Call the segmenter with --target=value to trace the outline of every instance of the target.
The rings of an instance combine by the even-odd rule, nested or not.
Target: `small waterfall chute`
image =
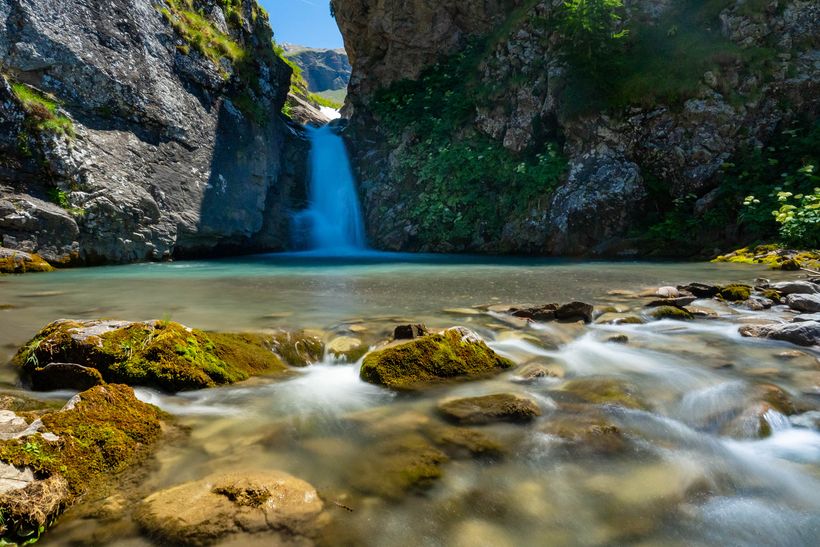
[[[355,254],[367,249],[363,217],[355,185],[355,180],[343,139],[328,126],[307,129],[311,145],[309,160],[310,173],[309,205],[306,210],[298,212],[294,217],[295,245],[301,249],[329,255]]]

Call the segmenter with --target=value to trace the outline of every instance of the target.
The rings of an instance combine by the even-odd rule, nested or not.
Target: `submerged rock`
[[[420,434],[411,433],[402,436],[391,438],[368,447],[366,456],[349,469],[349,482],[355,488],[365,493],[396,500],[410,493],[423,491],[431,487],[442,475],[442,465],[449,461],[448,456]]]
[[[792,309],[804,313],[815,313],[820,312],[820,294],[791,294],[786,299],[786,304]]]
[[[647,409],[646,405],[639,397],[634,387],[618,380],[607,378],[583,378],[568,381],[558,393],[570,394],[573,398],[589,403],[599,405],[614,405],[637,409]]]
[[[477,397],[453,399],[447,399],[439,402],[437,406],[438,413],[450,421],[465,425],[477,425],[500,422],[527,423],[541,415],[541,410],[535,401],[527,397],[506,393]]]
[[[0,247],[0,273],[13,274],[40,272],[49,272],[55,269],[40,256],[36,254]]]
[[[3,526],[0,530],[0,539],[15,542],[36,538],[47,527],[51,525],[60,513],[103,482],[144,459],[162,434],[166,415],[157,408],[137,400],[132,389],[127,386],[110,384],[95,387],[74,397],[60,411],[44,413],[38,421],[30,425],[38,431],[24,437],[0,441],[0,462],[13,466],[24,473],[27,468],[36,471],[35,478],[23,487],[0,494],[0,508],[3,512]]]
[[[574,414],[563,414],[552,418],[540,428],[542,432],[558,439],[565,448],[578,455],[610,455],[622,452],[627,448],[627,442],[622,430],[601,415],[572,413]]]
[[[269,539],[275,544],[287,544],[300,539],[304,541],[316,537],[327,520],[323,512],[324,504],[315,489],[308,483],[281,471],[254,471],[211,475],[201,480],[187,483],[155,493],[143,500],[137,509],[136,518],[140,525],[154,537],[176,545],[206,545],[238,534],[275,534]]]
[[[556,320],[563,321],[582,321],[586,323],[591,323],[593,319],[594,306],[581,302],[571,302],[563,305],[555,304],[548,304],[536,307],[522,308],[510,308],[509,313],[515,317],[537,321],[544,322]]]
[[[36,378],[44,380],[50,389],[57,387],[54,383],[56,375],[51,373],[46,365],[50,363],[72,363],[97,370],[106,382],[151,386],[168,391],[205,388],[244,380],[253,374],[283,371],[287,368],[272,351],[272,340],[261,335],[245,334],[207,333],[167,321],[132,322],[118,321],[83,321],[59,320],[47,326],[16,354],[13,361],[21,367],[23,376],[32,381]],[[53,372],[67,371],[66,367],[59,367]],[[74,374],[80,369],[72,368]]]
[[[506,452],[503,444],[483,432],[463,427],[440,426],[436,425],[426,428],[425,433],[435,445],[443,450],[451,457],[455,459],[467,457],[486,458],[496,460],[501,458]]]
[[[420,388],[430,384],[445,381],[470,379],[498,373],[515,365],[511,361],[498,355],[492,350],[473,331],[459,327],[446,330],[440,334],[431,335],[409,342],[366,354],[360,373],[361,378],[368,382],[399,390]]]
[[[776,324],[756,325],[745,325],[740,327],[739,331],[742,336],[747,337],[766,338],[788,342],[803,346],[807,346],[820,345],[820,322],[816,321],[804,321],[806,322]]]
[[[680,297],[654,300],[645,305],[645,307],[663,307],[670,306],[679,308],[683,308],[693,303],[697,298],[693,296],[678,296]]]
[[[691,283],[685,286],[677,287],[681,290],[690,293],[698,298],[711,298],[717,295],[720,291],[719,287],[701,283]]]

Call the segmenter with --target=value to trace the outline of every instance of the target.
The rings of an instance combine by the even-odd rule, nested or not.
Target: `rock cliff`
[[[347,133],[360,181],[370,240],[381,249],[552,254],[631,254],[644,251],[634,238],[650,232],[649,219],[663,227],[672,213],[686,218],[683,226],[708,227],[723,241],[739,237],[732,216],[750,190],[741,173],[730,189],[727,172],[743,154],[764,152],[776,136],[788,136],[798,122],[816,129],[820,75],[820,11],[816,2],[801,0],[744,0],[702,1],[630,0],[617,13],[615,31],[628,30],[623,47],[586,62],[597,69],[583,73],[561,29],[561,0],[412,1],[332,0],[353,67],[347,109],[353,115]]]
[[[302,68],[302,74],[308,85],[308,90],[315,93],[346,90],[352,69],[346,53],[343,49],[325,49],[311,48],[284,43],[283,47],[286,57]]]
[[[289,91],[291,69],[273,53],[267,16],[253,0],[0,0],[0,230],[2,246],[39,254],[53,263],[72,264],[115,263],[227,252],[282,248],[287,240],[287,210],[305,194],[302,170],[307,147],[296,126],[290,127],[279,114]]]

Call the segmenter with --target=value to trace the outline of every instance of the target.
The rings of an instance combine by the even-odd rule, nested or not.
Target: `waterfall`
[[[309,162],[310,172],[309,205],[307,209],[296,214],[294,220],[295,242],[298,248],[330,254],[349,254],[366,249],[366,242],[363,218],[355,186],[354,177],[343,139],[333,131],[329,125],[319,128],[307,127],[311,148]]]

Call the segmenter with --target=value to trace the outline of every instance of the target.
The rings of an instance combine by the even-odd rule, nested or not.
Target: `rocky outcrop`
[[[676,201],[693,202],[689,214],[696,218],[715,210],[723,165],[742,149],[760,147],[780,128],[801,115],[814,120],[818,109],[818,10],[816,3],[800,0],[761,3],[729,2],[718,12],[706,14],[700,5],[688,7],[651,0],[625,1],[624,26],[641,29],[633,35],[657,32],[674,47],[675,39],[709,43],[702,51],[687,47],[683,57],[703,72],[670,74],[675,93],[652,89],[600,105],[584,98],[574,85],[560,34],[553,23],[561,1],[463,2],[336,0],[332,1],[353,67],[347,107],[353,118],[347,133],[358,170],[371,243],[387,249],[552,254],[628,254],[637,252],[629,232],[644,223],[647,215]],[[425,172],[435,157],[463,142],[468,148],[458,163],[462,166],[474,165],[481,152],[469,153],[477,141],[503,149],[524,173],[530,166],[526,159],[544,151],[548,143],[557,143],[569,165],[556,188],[546,184],[541,191],[517,195],[498,204],[495,219],[479,217],[463,230],[472,236],[453,242],[452,231],[474,207],[475,195],[486,197],[494,181],[477,173],[465,191]],[[431,136],[414,132],[411,120],[391,117],[389,103],[381,110],[373,107],[379,92],[402,80],[416,80],[422,73],[438,79],[436,63],[456,54],[465,55],[453,62],[474,65],[467,85],[452,89],[457,96],[475,92],[475,103],[458,104],[465,116],[431,153],[413,155]],[[436,194],[446,209],[442,223],[427,231],[416,211],[427,210],[433,184],[450,189]],[[440,116],[441,92],[426,97],[430,117]],[[476,49],[466,48],[473,37],[482,44]],[[507,186],[500,193],[508,198],[515,190]],[[400,107],[403,88],[396,88]],[[471,185],[483,188],[471,195]]]
[[[52,263],[79,264],[165,259],[178,256],[283,248],[288,240],[288,210],[304,198],[304,168],[307,142],[279,116],[289,88],[291,69],[272,52],[270,26],[254,0],[227,3],[222,0],[123,0],[82,2],[78,0],[0,0],[0,64],[4,73],[0,83],[0,232],[3,246],[39,254]]]
[[[288,44],[282,44],[286,57],[302,69],[302,74],[308,85],[308,90],[317,93],[329,91],[342,91],[346,89],[349,82],[352,69],[347,55],[344,49],[326,49],[312,48]]]

